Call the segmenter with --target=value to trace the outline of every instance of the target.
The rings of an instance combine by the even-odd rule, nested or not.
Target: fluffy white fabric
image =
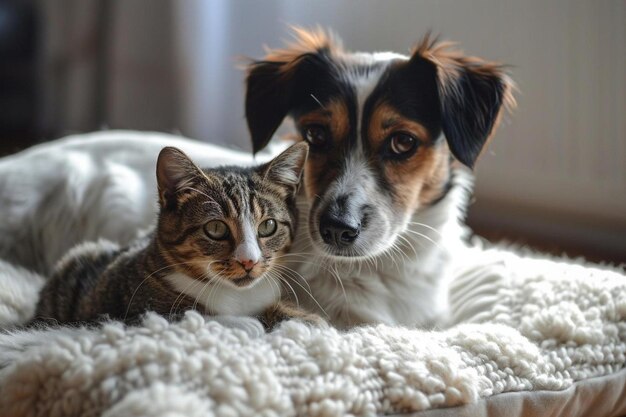
[[[139,328],[126,328],[118,323],[109,323],[101,329],[58,329],[0,334],[0,415],[15,416],[181,416],[296,415],[329,416],[353,415],[359,416],[416,411],[473,403],[500,393],[526,391],[560,391],[593,377],[622,375],[626,362],[626,278],[621,270],[519,255],[510,250],[482,248],[478,245],[458,253],[451,297],[455,325],[448,329],[430,332],[384,325],[360,327],[344,333],[331,328],[313,328],[298,322],[287,322],[270,334],[264,334],[255,319],[222,317],[217,321],[192,312],[175,325],[150,314]],[[15,310],[33,301],[16,296],[11,302]],[[626,413],[623,401],[620,409],[609,410],[613,416]],[[3,294],[10,280],[1,280]]]
[[[31,318],[35,311],[36,301],[38,298],[38,292],[45,282],[45,278],[35,273],[18,266],[9,263],[0,259],[0,326],[9,324],[22,323]]]

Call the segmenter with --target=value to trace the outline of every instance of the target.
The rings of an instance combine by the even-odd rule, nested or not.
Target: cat
[[[207,314],[256,315],[266,328],[271,329],[280,321],[294,317],[316,323],[324,322],[320,317],[306,312],[281,298],[281,285],[288,275],[280,264],[295,236],[297,223],[296,196],[308,150],[307,144],[299,143],[292,146],[268,163],[255,167],[226,167],[201,170],[182,151],[168,146],[159,153],[156,167],[159,208],[158,220],[155,229],[123,249],[110,242],[84,243],[69,251],[59,262],[53,275],[41,291],[33,322],[52,321],[59,323],[93,322],[104,316],[129,322],[137,319],[148,310],[164,315],[176,314],[189,309],[197,309]]]

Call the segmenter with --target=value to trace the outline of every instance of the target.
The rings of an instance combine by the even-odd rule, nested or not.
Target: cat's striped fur
[[[124,248],[105,242],[82,244],[70,251],[59,263],[53,276],[42,290],[34,320],[54,320],[60,322],[80,322],[97,320],[104,315],[117,319],[132,320],[149,310],[166,316],[194,308],[209,314],[236,314],[257,315],[268,328],[286,317],[299,317],[315,321],[319,319],[281,300],[281,259],[295,237],[297,213],[295,198],[308,148],[305,144],[296,144],[268,163],[254,168],[229,167],[201,170],[183,153],[175,148],[165,148],[158,157],[157,170],[160,212],[155,230]]]

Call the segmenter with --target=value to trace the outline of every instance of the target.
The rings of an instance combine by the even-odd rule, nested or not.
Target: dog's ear
[[[464,56],[461,52],[451,49],[452,44],[432,41],[426,35],[413,54],[411,61],[428,60],[436,67],[436,77],[441,109],[442,127],[452,154],[465,165],[472,168],[485,145],[497,126],[503,107],[515,107],[515,100],[513,96],[514,85],[501,64],[491,63],[475,57]]]
[[[297,27],[290,27],[294,40],[283,49],[268,49],[266,57],[262,60],[249,63],[246,81],[245,114],[252,141],[254,154],[264,148],[287,115],[297,106],[299,98],[310,99],[311,90],[310,85],[321,76],[329,71],[327,57],[342,50],[341,41],[330,32],[319,27],[309,30]]]
[[[246,82],[245,115],[253,146],[253,152],[256,153],[265,147],[290,110],[293,87],[295,80],[296,71],[287,69],[288,62],[262,61],[256,61],[249,65]]]
[[[291,60],[279,61],[256,61],[249,65],[245,103],[245,115],[250,133],[254,152],[255,154],[266,146],[287,115],[298,107],[306,98],[310,96],[315,80],[321,79],[329,70],[326,59],[328,52],[325,48],[318,51],[294,56]]]

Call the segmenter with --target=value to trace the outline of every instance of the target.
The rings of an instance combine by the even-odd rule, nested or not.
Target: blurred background
[[[241,56],[262,57],[264,45],[279,46],[288,36],[287,24],[333,27],[350,50],[406,52],[429,29],[446,39],[458,41],[465,52],[509,64],[520,91],[518,109],[506,119],[476,168],[478,190],[467,221],[480,234],[494,240],[504,238],[557,254],[582,255],[594,261],[626,262],[626,1],[554,0],[476,0],[460,2],[455,0],[316,0],[253,1],[244,0],[0,0],[0,155],[5,155],[67,134],[110,128],[122,128],[171,132],[244,150],[250,150],[243,114],[243,71],[236,68]]]

